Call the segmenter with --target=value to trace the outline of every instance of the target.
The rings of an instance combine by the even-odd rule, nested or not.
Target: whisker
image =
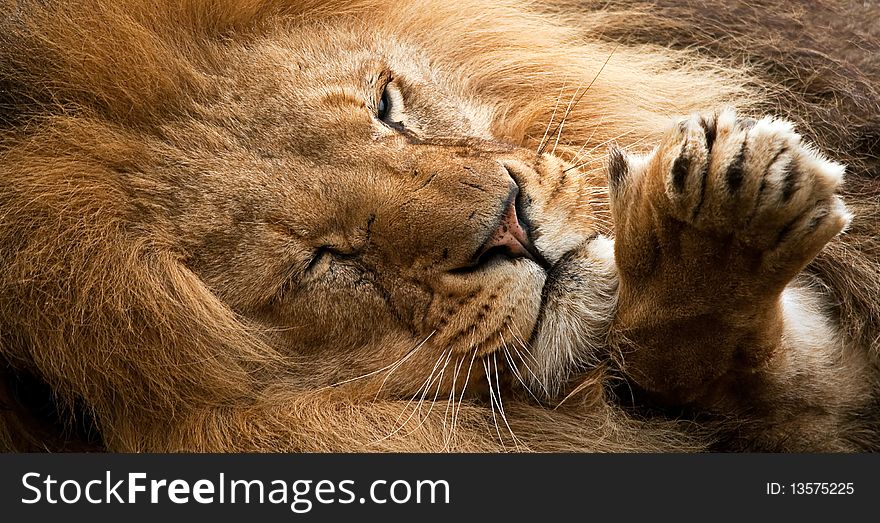
[[[543,136],[536,151],[536,155],[540,155],[545,145],[544,142],[547,139],[550,128],[552,125],[555,118],[562,95],[568,83],[564,82],[562,87],[557,98],[550,120],[549,120]]]
[[[427,378],[426,385],[422,388],[419,389],[422,393],[414,411],[420,413],[422,404],[435,380],[434,377],[435,372],[440,368],[440,363],[445,359],[447,352],[451,352],[452,348],[448,348],[441,353],[440,357],[435,364]]]
[[[501,387],[499,375],[497,359],[495,350],[492,355],[495,374],[497,399],[498,401],[499,411],[503,421],[511,435],[515,448],[518,450],[520,446],[519,440],[516,436],[508,422],[501,397]]]
[[[555,152],[562,134],[563,129],[566,121],[571,112],[572,106],[579,92],[580,88],[577,88],[572,96],[572,97],[560,122],[557,127],[556,138],[553,148],[550,154],[552,155],[556,153]]]
[[[454,433],[458,422],[458,418],[463,404],[463,399],[466,392],[474,362],[476,358],[477,352],[474,348],[472,355],[466,374],[465,381],[460,395],[458,399],[457,408],[454,413],[452,423],[452,432]]]
[[[444,433],[445,435],[444,450],[448,449],[453,437],[455,408],[456,385],[460,371],[466,358],[461,357],[457,359],[457,363],[455,367],[455,372],[445,412],[444,411],[443,426]],[[447,425],[446,421],[451,407],[452,412],[452,416],[450,419],[450,428],[448,432],[446,429]]]
[[[340,386],[348,383],[369,377],[392,368],[395,368],[403,363],[428,341],[437,331],[435,330],[430,334],[421,342],[410,350],[400,359],[384,367],[367,373],[357,377],[351,378],[316,389],[319,391]]]
[[[502,340],[503,348],[503,352],[504,356],[507,361],[512,373],[525,390],[538,404],[542,404],[542,403],[526,384],[523,379],[522,376],[514,362],[512,357],[506,344]]]
[[[490,407],[494,425],[498,436],[499,442],[504,446],[504,441],[501,435],[500,428],[498,424],[494,406],[495,404],[495,399],[492,382],[487,362],[487,358],[483,358],[482,361],[484,368],[486,378],[489,386],[490,398]]]
[[[418,403],[418,408],[420,423],[405,435],[408,436],[412,434],[424,425],[436,404],[442,384],[443,377],[452,355],[452,349],[451,346],[448,350],[448,354],[436,380],[437,384],[434,397],[433,398],[426,414],[422,418],[421,409],[424,398]]]
[[[607,114],[605,114],[597,124],[593,126],[593,128],[588,138],[581,147],[574,155],[570,163],[575,164],[579,162],[581,158],[581,154],[586,147],[592,140],[596,132],[604,123],[607,119]]]
[[[396,425],[405,414],[416,397],[420,397],[419,401],[413,409],[411,413],[406,419],[387,435],[373,442],[376,443],[386,440],[396,434],[407,425],[416,413],[420,411],[421,405],[430,387],[433,382],[432,378],[438,367],[445,357],[447,352],[453,350],[450,348],[441,353],[431,372],[428,377],[422,385],[412,397],[405,405],[401,413],[395,421]]]
[[[593,152],[602,147],[610,144],[636,131],[636,129],[631,129],[614,137],[606,140],[594,146],[583,154],[583,158],[588,158]],[[564,172],[579,168],[593,162],[598,162],[609,155],[605,154],[601,156],[594,157],[572,166],[565,169]],[[596,170],[601,169],[597,167]]]
[[[531,356],[527,354],[525,356],[515,344],[510,346],[514,351],[514,352],[521,361],[531,376],[537,381],[538,381],[532,369],[527,360],[527,358],[531,358]],[[526,350],[525,347],[520,347],[524,350]]]
[[[453,352],[451,346],[447,355],[443,365],[440,369],[440,373],[436,379],[437,385],[434,397],[427,413],[426,416],[429,415],[435,404],[440,390],[442,386],[443,378],[446,368],[447,368]]]
[[[527,366],[530,370],[532,365],[538,366],[538,362],[533,353],[533,349],[523,338],[523,337],[515,332],[508,325],[508,330],[513,338],[514,343],[512,347],[524,363],[528,363],[532,364]],[[520,353],[519,348],[524,350],[524,354]]]
[[[510,346],[519,358],[521,362],[534,381],[543,391],[546,397],[550,395],[549,391],[543,381],[538,378],[527,361],[525,357],[516,345],[516,343]],[[526,352],[529,357],[534,361],[530,353],[530,349],[526,347],[526,344],[509,328],[510,332],[514,336],[514,340],[521,344],[522,349]]]
[[[584,158],[588,157],[592,152],[601,147],[607,145],[636,131],[636,129],[630,129],[630,130],[615,137],[605,141],[595,146],[585,153],[583,154]],[[582,167],[592,162],[597,162],[608,156],[608,154],[594,158],[591,158],[579,164],[574,165],[565,169],[563,172],[565,172]],[[629,144],[622,148],[625,150],[641,143],[647,140],[646,136]]]
[[[435,334],[438,331],[435,329],[421,342],[394,364],[390,366],[391,368],[385,376],[374,398],[374,402],[376,401],[390,376],[404,363]],[[384,368],[379,370],[385,370]]]
[[[566,112],[563,116],[561,122],[553,132],[555,135],[560,126],[569,116],[571,111],[578,105],[585,94],[590,90],[592,86],[601,74],[619,47],[619,43],[611,52],[596,74],[587,86],[574,103],[570,103]],[[544,148],[539,148],[538,153],[540,155]]]

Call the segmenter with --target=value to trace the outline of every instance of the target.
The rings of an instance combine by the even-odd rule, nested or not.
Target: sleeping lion
[[[217,451],[859,451],[880,450],[880,46],[879,11],[865,3],[818,3],[806,14],[796,3],[736,2],[710,7],[703,1],[352,0],[348,1],[86,0],[55,2],[3,0],[0,27],[0,450]]]

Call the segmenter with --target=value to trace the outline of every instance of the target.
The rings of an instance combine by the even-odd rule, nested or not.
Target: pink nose
[[[492,234],[483,246],[482,253],[494,248],[506,248],[512,256],[523,256],[527,257],[531,255],[530,243],[527,235],[520,224],[514,203],[512,200],[506,209],[497,229]]]
[[[521,224],[517,213],[516,198],[517,192],[514,188],[497,224],[481,246],[477,249],[468,265],[454,269],[453,272],[469,272],[478,268],[500,256],[510,259],[527,258],[546,270],[552,268],[549,263],[533,245],[528,234]]]

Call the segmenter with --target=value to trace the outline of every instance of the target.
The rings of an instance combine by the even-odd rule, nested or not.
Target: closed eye
[[[356,252],[351,252],[343,251],[331,246],[321,246],[315,250],[310,260],[304,271],[304,275],[312,277],[317,276],[325,272],[329,268],[331,264],[337,261],[342,261],[355,259],[359,254]]]
[[[323,246],[314,251],[312,257],[304,271],[305,274],[313,274],[318,271],[319,268],[332,262],[332,251],[329,247]]]

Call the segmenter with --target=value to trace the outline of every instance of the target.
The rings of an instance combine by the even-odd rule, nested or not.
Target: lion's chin
[[[530,372],[526,372],[532,382],[533,388],[549,398],[555,398],[576,373],[586,370],[602,360],[606,350],[606,341],[616,304],[618,279],[613,252],[613,241],[605,236],[597,235],[562,257],[552,268],[544,285],[541,311],[529,344],[531,348]]]

